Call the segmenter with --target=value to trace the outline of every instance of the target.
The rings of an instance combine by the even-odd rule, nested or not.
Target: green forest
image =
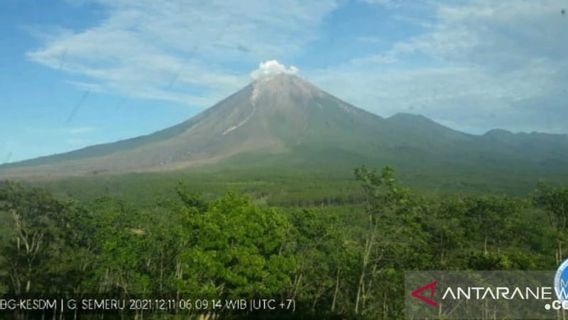
[[[80,317],[97,319],[132,318],[238,318],[255,316],[275,318],[404,319],[404,272],[412,270],[554,270],[565,256],[568,224],[568,188],[542,184],[536,185],[531,193],[523,195],[460,193],[429,194],[412,190],[397,180],[397,173],[389,167],[374,169],[362,167],[355,169],[353,180],[360,191],[353,197],[336,197],[323,202],[277,205],[261,200],[267,195],[230,190],[215,196],[203,196],[181,181],[170,193],[163,192],[155,199],[141,199],[140,203],[120,197],[103,196],[80,199],[21,182],[0,182],[0,296],[46,296],[79,297],[93,295],[120,297],[183,297],[189,299],[251,299],[268,297],[295,300],[295,310],[266,314],[224,309],[120,313],[92,313]],[[0,318],[52,318],[44,314],[32,315],[0,312]],[[66,320],[77,315],[65,315]]]

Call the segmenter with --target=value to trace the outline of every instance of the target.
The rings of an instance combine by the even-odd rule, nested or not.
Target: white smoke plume
[[[291,75],[298,74],[299,70],[296,66],[291,66],[288,68],[284,65],[280,63],[276,60],[270,60],[259,63],[259,68],[250,73],[252,79],[255,80],[263,78],[268,78],[278,74],[293,74]]]

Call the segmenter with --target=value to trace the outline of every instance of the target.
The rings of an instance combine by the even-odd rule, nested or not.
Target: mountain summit
[[[185,169],[198,166],[267,167],[273,170],[286,166],[335,170],[346,170],[362,164],[384,165],[389,164],[415,171],[432,170],[441,167],[458,172],[482,168],[487,171],[508,170],[513,167],[539,171],[548,170],[550,165],[568,167],[568,136],[512,135],[506,138],[496,138],[492,134],[481,136],[470,135],[450,129],[422,116],[401,114],[385,119],[351,105],[325,92],[292,73],[263,74],[247,86],[194,117],[173,127],[149,135],[108,144],[98,145],[67,153],[0,166],[0,177],[25,177],[111,174]],[[537,142],[547,143],[545,148]]]
[[[214,164],[240,154],[248,153],[279,154],[290,152],[292,148],[307,143],[324,142],[316,140],[327,140],[331,143],[358,130],[360,126],[372,126],[384,120],[379,117],[352,106],[322,91],[312,84],[295,75],[282,73],[260,77],[242,89],[189,120],[167,129],[145,136],[103,145],[98,145],[72,152],[25,161],[0,167],[0,174],[17,176],[56,175],[89,175],[94,174],[168,170]]]

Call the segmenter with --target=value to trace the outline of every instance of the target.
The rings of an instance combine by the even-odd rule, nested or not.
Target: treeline
[[[215,200],[205,201],[182,185],[178,186],[175,197],[166,198],[145,209],[113,198],[102,198],[86,203],[54,196],[46,191],[8,182],[0,185],[0,296],[30,295],[78,297],[92,295],[119,297],[182,297],[219,299],[264,298],[295,299],[297,312],[281,315],[290,317],[396,319],[404,319],[404,270],[554,270],[564,257],[568,222],[568,189],[539,186],[532,196],[523,199],[504,196],[469,196],[423,197],[398,184],[390,167],[379,171],[360,168],[354,172],[365,197],[360,210],[349,213],[348,219],[331,209],[273,208],[256,204],[248,197],[230,192]],[[210,316],[239,317],[247,314],[219,312]],[[204,316],[203,312],[193,311],[178,316]],[[13,315],[0,312],[7,319]]]

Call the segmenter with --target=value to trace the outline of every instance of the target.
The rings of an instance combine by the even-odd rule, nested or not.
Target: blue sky
[[[494,128],[504,128],[513,131],[568,133],[568,17],[560,12],[568,6],[567,0],[468,0],[450,1],[428,0],[405,1],[389,0],[246,0],[232,1],[210,0],[97,0],[35,1],[3,0],[0,7],[0,163],[16,161],[150,133],[185,120],[247,84],[262,61],[277,60],[285,67],[296,66],[301,76],[348,102],[383,116],[401,112],[420,113],[455,129],[478,134]]]

